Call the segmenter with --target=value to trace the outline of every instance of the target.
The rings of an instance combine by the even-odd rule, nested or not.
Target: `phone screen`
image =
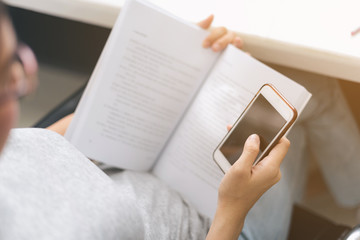
[[[220,150],[225,157],[231,165],[235,163],[239,158],[243,150],[243,147],[246,140],[250,135],[256,133],[260,138],[260,150],[259,154],[261,154],[271,142],[282,128],[286,122],[286,121],[270,103],[260,94],[254,101],[253,103],[240,121],[235,127],[231,133],[220,148]]]

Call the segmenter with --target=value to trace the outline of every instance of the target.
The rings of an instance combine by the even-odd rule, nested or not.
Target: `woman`
[[[1,153],[0,164],[0,239],[198,239],[207,237],[209,239],[237,239],[244,224],[246,214],[261,195],[281,178],[279,167],[289,147],[289,141],[284,137],[265,159],[253,168],[252,164],[259,150],[259,137],[252,134],[247,141],[242,155],[222,180],[219,190],[218,205],[215,217],[210,227],[209,221],[198,213],[175,192],[150,174],[112,169],[101,170],[84,156],[60,135],[54,132],[62,132],[68,125],[63,121],[51,127],[51,131],[43,129],[20,129],[10,130],[15,124],[18,112],[18,99],[34,90],[36,85],[35,81],[37,66],[34,56],[28,48],[18,44],[10,21],[1,4],[0,29],[0,146]],[[215,51],[221,51],[229,42],[241,47],[241,40],[224,28],[215,28],[204,41],[204,47],[210,47]],[[204,28],[208,28],[214,18],[210,17],[198,24]]]

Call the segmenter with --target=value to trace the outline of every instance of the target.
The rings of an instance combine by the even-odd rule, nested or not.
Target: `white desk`
[[[176,0],[150,0],[154,3],[187,20],[195,22],[212,13],[216,14],[214,26],[223,25],[239,33],[245,41],[247,51],[260,60],[343,79],[360,82],[360,33],[352,38],[350,33],[360,26],[360,0],[354,0]],[[44,13],[107,27],[112,26],[125,0],[4,0],[8,4]]]

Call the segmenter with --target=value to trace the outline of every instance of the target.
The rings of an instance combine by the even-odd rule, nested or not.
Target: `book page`
[[[66,136],[77,147],[89,158],[122,168],[138,170],[148,170],[153,164],[171,133],[210,69],[218,55],[208,49],[201,48],[202,42],[209,33],[194,25],[182,21],[145,2],[138,0],[133,0],[126,3],[116,23],[77,110],[74,119]]]
[[[239,50],[230,45],[222,54],[210,75],[180,124],[156,165],[153,171],[158,177],[162,179],[179,192],[202,213],[210,217],[215,213],[217,198],[217,189],[222,178],[223,174],[212,158],[213,152],[227,132],[226,126],[234,123],[262,85],[266,83],[271,83],[280,90],[297,109],[300,113],[311,96],[306,89],[284,76],[278,73]]]

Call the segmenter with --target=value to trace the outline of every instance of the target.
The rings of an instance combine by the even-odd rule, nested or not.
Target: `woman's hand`
[[[257,165],[252,166],[259,152],[260,141],[258,135],[254,134],[249,137],[245,143],[243,153],[230,169],[225,175],[220,185],[218,193],[218,204],[216,214],[209,232],[207,239],[237,239],[242,229],[246,215],[251,208],[260,197],[272,186],[281,179],[280,165],[288,150],[290,143],[284,136],[264,159],[260,161]]]
[[[228,44],[232,44],[238,48],[242,48],[243,44],[243,40],[232,31],[227,30],[225,27],[216,27],[211,29],[210,28],[210,33],[205,39],[202,44],[204,48],[209,48],[211,47],[213,51],[217,52],[222,50],[225,49]],[[204,29],[209,29],[211,25],[214,18],[214,17],[215,16],[211,15],[210,16],[203,20],[198,23],[198,27],[199,26]]]

